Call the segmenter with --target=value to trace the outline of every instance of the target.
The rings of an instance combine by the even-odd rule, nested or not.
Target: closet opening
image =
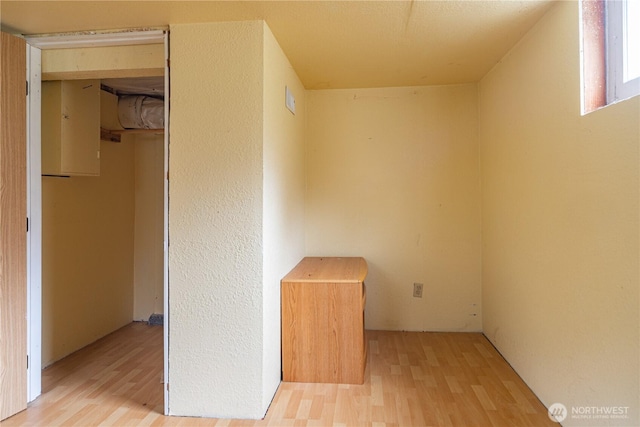
[[[117,396],[151,406],[161,414],[166,413],[168,388],[167,349],[167,326],[168,169],[168,34],[163,31],[108,35],[107,46],[99,45],[106,35],[27,38],[33,56],[38,57],[42,48],[42,67],[34,61],[29,72],[31,89],[29,128],[30,160],[30,217],[41,215],[40,229],[36,229],[30,243],[34,254],[40,249],[41,261],[30,252],[29,307],[29,352],[33,357],[28,375],[30,400],[57,387],[68,371],[87,373],[95,393],[104,392],[113,393],[113,386],[122,387]],[[140,52],[145,52],[145,61],[139,61]],[[93,68],[84,61],[93,57]]]
[[[148,327],[137,326],[126,333],[139,336],[130,350],[136,358],[154,363],[162,359],[162,332],[149,330],[163,327],[164,287],[164,76],[135,78],[42,81],[42,346],[43,392],[49,387],[48,380],[57,376],[48,374],[48,367],[56,368],[56,362],[66,364],[66,359],[87,346],[102,347],[108,335],[135,322],[144,322]],[[118,360],[118,368],[105,374],[127,378],[140,372],[143,365],[132,360]],[[162,367],[157,370],[157,392],[162,397]],[[90,361],[82,357],[82,365],[72,369],[89,369]],[[152,111],[140,110],[141,100],[151,105]],[[115,349],[120,344],[113,342],[107,348]],[[145,123],[157,126],[150,130]]]

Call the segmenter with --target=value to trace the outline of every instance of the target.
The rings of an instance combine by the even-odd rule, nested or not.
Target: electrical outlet
[[[423,288],[423,284],[421,283],[414,283],[413,293],[413,297],[420,298],[422,298]]]

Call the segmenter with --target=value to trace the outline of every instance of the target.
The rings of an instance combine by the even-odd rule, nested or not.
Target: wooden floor
[[[169,417],[163,416],[162,371],[162,327],[133,323],[43,370],[43,393],[28,409],[0,423],[4,426],[112,425],[205,426],[529,426],[558,426],[549,419],[545,408],[481,333],[422,333],[367,331],[369,354],[364,385],[281,383],[265,419],[256,421]]]

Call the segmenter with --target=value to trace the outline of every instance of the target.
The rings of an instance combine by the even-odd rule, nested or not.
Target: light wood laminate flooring
[[[546,409],[482,334],[474,333],[442,333],[367,331],[369,352],[364,385],[281,383],[269,410],[264,420],[241,420],[170,417],[163,416],[162,369],[163,361],[162,328],[141,323],[132,323],[43,370],[43,394],[24,411],[0,423],[3,427],[22,426],[96,425],[125,426],[369,426],[558,426],[548,418]]]

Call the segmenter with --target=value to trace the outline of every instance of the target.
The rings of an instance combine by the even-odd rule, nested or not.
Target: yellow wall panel
[[[557,402],[565,405],[570,413],[562,425],[638,425],[640,334],[639,168],[640,116],[640,96],[582,116],[580,112],[580,68],[578,2],[559,2],[480,83],[479,100],[483,204],[483,327],[485,334],[547,406]],[[574,418],[572,407],[630,407],[624,418]]]

